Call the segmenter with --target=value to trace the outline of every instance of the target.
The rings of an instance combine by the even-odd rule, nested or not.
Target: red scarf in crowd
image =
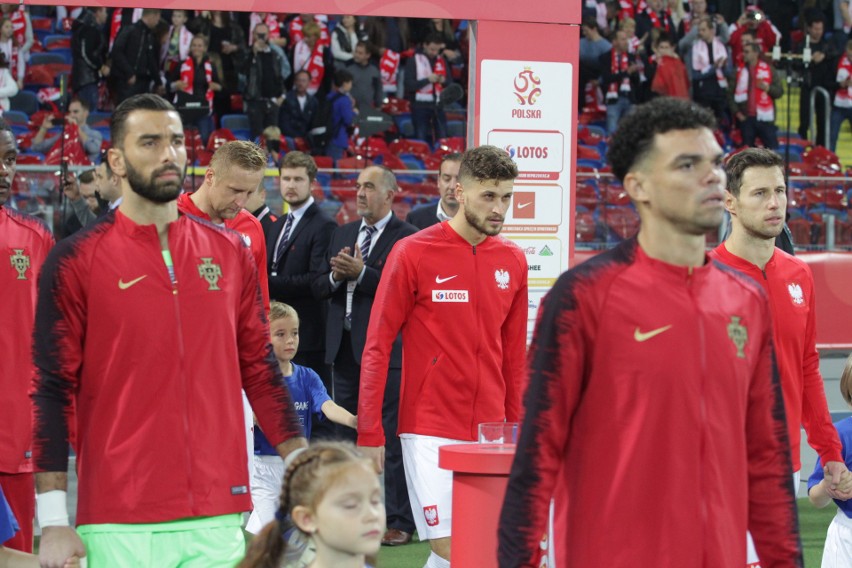
[[[385,49],[380,60],[379,68],[384,91],[397,91],[397,79],[401,55],[389,49]]]
[[[291,21],[289,29],[289,33],[291,41],[294,45],[303,39],[304,35],[302,30],[304,23],[300,15],[298,16]],[[331,41],[327,26],[321,20],[314,20],[320,27],[320,36],[318,44],[327,47],[331,47]]]
[[[649,9],[646,11],[651,21],[653,29],[664,29],[666,32],[670,32],[670,28],[669,24],[670,20],[670,15],[671,13],[669,9],[665,9],[665,18],[661,21],[658,14],[653,10]]]
[[[26,19],[24,11],[24,6],[21,6],[13,11],[9,17],[12,24],[13,32],[13,37],[16,46],[21,47],[26,43]]]
[[[629,17],[630,18],[635,19],[637,14],[641,13],[647,9],[647,5],[646,0],[639,0],[639,2],[634,5],[633,0],[619,0],[619,12],[618,19],[622,20]]]
[[[722,59],[726,59],[728,55],[727,50],[722,42],[715,36],[712,43],[712,57],[708,51],[707,43],[700,39],[695,41],[692,48],[692,59],[691,64],[693,70],[701,72],[711,66],[715,66],[716,62]],[[723,88],[727,88],[727,81],[721,68],[716,67],[715,72],[718,84]]]
[[[434,65],[430,63],[428,57],[422,53],[417,53],[415,57],[417,80],[425,79],[431,74],[442,76],[446,79],[447,75],[447,69],[443,57],[439,55],[436,59]],[[415,100],[419,101],[428,102],[437,101],[443,89],[443,85],[439,82],[434,83],[428,83],[419,89],[415,95]]]
[[[180,70],[180,80],[186,83],[186,87],[182,90],[189,94],[194,94],[195,62],[193,58],[189,57],[183,61]],[[212,112],[212,106],[214,95],[209,86],[213,79],[212,72],[212,66],[209,59],[205,58],[203,65],[206,80],[208,87],[205,97]]]
[[[754,106],[754,112],[757,119],[763,121],[773,122],[775,118],[774,104],[768,92],[758,89],[756,83],[762,81],[771,85],[772,79],[772,69],[770,65],[761,59],[757,64],[752,77],[752,70],[747,64],[739,67],[734,97],[736,103],[747,103],[749,108],[747,113],[750,117],[752,111],[751,107]],[[749,95],[751,90],[751,98]]]
[[[839,61],[836,78],[837,82],[840,83],[852,77],[852,64],[845,52],[843,56]],[[852,107],[852,86],[845,88],[841,87],[837,90],[834,103],[835,107],[848,108]]]
[[[624,73],[628,72],[629,62],[628,54],[625,52],[617,55],[617,50],[613,48],[611,51],[611,71],[613,74]],[[620,85],[615,82],[610,83],[606,97],[607,100],[615,100],[619,97],[619,92],[626,94],[630,92],[631,89],[629,77],[625,77],[621,82]]]

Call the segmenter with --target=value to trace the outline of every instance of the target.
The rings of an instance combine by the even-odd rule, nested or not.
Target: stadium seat
[[[226,114],[221,117],[220,124],[221,127],[230,129],[236,136],[236,131],[241,130],[250,130],[250,123],[247,114]]]
[[[592,213],[577,210],[575,218],[575,241],[578,243],[586,243],[595,242],[597,235],[597,224]]]
[[[96,111],[92,110],[90,113],[87,120],[87,124],[91,126],[99,126],[104,125],[108,126],[110,121],[111,113]]]
[[[54,34],[50,35],[47,35],[42,42],[44,48],[48,51],[52,51],[58,49],[66,49],[70,50],[71,46],[71,37],[66,34]]]
[[[466,134],[466,126],[465,122],[458,120],[452,120],[447,122],[447,132],[449,137],[464,137]]]
[[[209,137],[206,149],[210,152],[215,152],[220,146],[229,141],[237,140],[233,132],[226,128],[219,128],[212,132]]]
[[[577,168],[589,168],[597,170],[604,168],[604,164],[601,160],[591,159],[577,159]]]
[[[431,149],[426,141],[414,139],[400,139],[393,142],[389,147],[390,151],[398,155],[402,153],[408,153],[415,154],[421,157],[421,159],[431,153]]]
[[[38,31],[45,32],[52,32],[54,29],[54,23],[53,19],[44,17],[32,17],[31,22],[32,28],[34,32]]]
[[[452,137],[442,138],[437,141],[435,153],[439,153],[442,155],[448,153],[464,153],[466,145],[465,139],[462,135],[456,137]]]
[[[358,170],[354,172],[338,172],[337,175],[344,180],[352,180],[357,179],[360,171],[373,163],[373,162],[362,157],[345,157],[337,160],[336,167],[340,169],[347,169]]]
[[[29,122],[29,118],[28,114],[22,111],[18,110],[9,110],[3,112],[3,118],[9,125],[14,126],[21,126],[28,127]]]
[[[401,170],[406,169],[406,164],[397,156],[389,152],[378,155],[374,159],[374,163],[384,166],[392,170]]]
[[[29,64],[33,66],[52,63],[69,63],[63,55],[58,53],[44,52],[36,53],[31,54]]]
[[[14,110],[18,110],[23,112],[30,116],[39,111],[39,103],[35,93],[28,91],[19,91],[16,95],[10,98],[10,109]]]
[[[602,160],[601,152],[597,147],[591,146],[587,146],[582,144],[578,144],[577,149],[577,159],[586,159],[600,161]]]
[[[313,156],[314,160],[316,164],[319,169],[330,169],[334,167],[334,162],[332,157],[326,156]]]
[[[398,115],[393,117],[394,122],[399,132],[403,137],[408,138],[414,137],[415,133],[413,122],[410,115]]]
[[[604,222],[611,232],[617,237],[622,240],[633,237],[638,232],[639,226],[639,217],[637,212],[630,206],[619,206],[617,207],[605,207],[601,216]]]

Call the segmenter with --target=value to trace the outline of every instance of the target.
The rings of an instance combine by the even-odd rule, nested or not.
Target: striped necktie
[[[372,235],[378,230],[373,226],[366,225],[362,230],[367,231],[363,241],[360,246],[361,254],[363,259],[366,259],[369,255],[371,245]]]
[[[284,226],[278,248],[275,255],[274,264],[277,267],[280,262],[287,247],[293,223],[294,217],[293,213],[288,213]]]

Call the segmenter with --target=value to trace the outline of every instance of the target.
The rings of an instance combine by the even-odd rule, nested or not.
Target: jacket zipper
[[[476,252],[476,245],[472,245],[473,262],[473,283],[471,296],[473,312],[476,324],[476,331],[477,343],[475,357],[476,364],[475,369],[475,386],[471,416],[472,420],[470,430],[472,432],[477,432],[478,428],[477,416],[475,412],[480,388],[481,379],[480,356],[480,347],[482,340],[482,332],[480,324],[481,321],[478,315],[478,291],[479,279],[478,262]]]
[[[700,456],[702,462],[706,461],[707,445],[707,426],[706,385],[708,381],[705,324],[699,303],[695,297],[693,266],[688,268],[687,281],[687,292],[692,303],[698,325],[699,357],[700,363],[699,396],[700,436],[699,444]],[[708,528],[708,512],[706,502],[702,499],[700,509],[702,532],[701,530],[702,540],[706,542],[706,537]],[[703,493],[706,483],[703,469],[699,469],[699,488]],[[702,565],[706,567],[706,546],[702,546]]]

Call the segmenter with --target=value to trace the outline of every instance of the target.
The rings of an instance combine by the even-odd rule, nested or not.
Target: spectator
[[[445,59],[451,63],[461,63],[461,49],[456,37],[456,33],[453,28],[451,20],[439,18],[432,18],[426,22],[424,38],[432,35],[436,35],[440,37],[444,47],[442,54]]]
[[[652,91],[658,95],[677,97],[686,99],[690,98],[688,73],[684,64],[675,52],[673,41],[667,36],[661,36],[658,40],[654,50],[656,58],[655,68],[651,86]]]
[[[287,47],[288,40],[286,36],[281,34],[281,26],[277,15],[269,12],[252,12],[250,16],[249,36],[250,40],[250,46],[253,39],[253,32],[255,27],[261,22],[267,25],[269,32],[269,44],[283,49]]]
[[[18,85],[15,79],[10,72],[8,63],[5,53],[0,51],[0,108],[4,111],[10,109],[10,98],[15,96],[19,91]]]
[[[236,22],[232,20],[229,12],[219,11],[205,11],[188,26],[195,35],[201,33],[209,38],[208,50],[211,55],[216,54],[220,58],[222,72],[219,76],[222,90],[214,94],[214,116],[220,116],[232,112],[231,95],[240,92],[238,71],[245,68],[245,62],[248,57],[245,35],[242,29]]]
[[[281,105],[285,98],[285,90],[284,81],[281,75],[281,63],[280,56],[269,47],[269,31],[267,25],[262,23],[256,26],[253,32],[253,41],[251,53],[248,63],[248,75],[246,89],[244,94],[246,108],[250,124],[252,138],[259,136],[266,127],[278,123]]]
[[[399,70],[401,58],[400,54],[388,48],[374,45],[374,49],[378,51],[379,57],[379,68],[383,91],[388,96],[398,97],[399,89],[398,83],[399,79]]]
[[[692,96],[696,102],[713,110],[717,122],[721,123],[726,122],[728,98],[728,77],[732,76],[732,66],[730,54],[727,48],[715,33],[713,20],[709,16],[705,16],[696,23],[698,38],[687,53],[687,57],[692,85]]]
[[[328,100],[331,106],[331,115],[329,129],[326,135],[328,141],[325,153],[336,161],[342,158],[349,146],[349,138],[354,121],[356,111],[353,107],[353,102],[349,94],[353,85],[352,74],[344,69],[336,72],[334,77],[333,90],[328,96]]]
[[[740,126],[744,145],[750,147],[755,145],[755,140],[759,137],[766,148],[774,149],[778,147],[777,128],[774,123],[775,117],[775,100],[782,96],[783,88],[780,77],[775,73],[770,64],[760,58],[761,48],[756,42],[745,46],[743,52],[744,64],[738,71],[734,94],[735,114]]]
[[[618,0],[618,4],[619,10],[617,18],[620,21],[626,18],[636,18],[639,14],[644,12],[647,8],[647,4],[646,0]]]
[[[754,32],[755,42],[761,47],[761,53],[770,53],[774,46],[779,41],[780,33],[757,7],[749,5],[746,10],[730,28],[730,34],[729,43],[735,63],[739,60],[742,53],[743,44],[740,36],[747,31]]]
[[[845,0],[836,0],[833,2],[834,6],[834,28],[836,32],[842,31],[847,37],[852,29],[852,2]]]
[[[198,129],[203,142],[206,143],[213,128],[212,112],[215,93],[221,91],[222,87],[219,81],[219,75],[207,52],[208,46],[208,38],[201,34],[197,34],[191,39],[189,55],[173,73],[170,88],[175,93],[174,100],[176,108],[181,115],[184,126],[191,126]]]
[[[80,194],[90,211],[97,217],[101,215],[100,205],[97,194],[99,185],[95,175],[95,169],[82,172],[78,178]]]
[[[191,43],[194,36],[186,26],[188,19],[187,10],[173,10],[171,17],[171,25],[168,30],[167,36],[161,47],[161,54],[160,58],[163,70],[167,75],[171,75],[179,67],[180,63],[190,57]]]
[[[13,27],[11,20],[5,18],[0,24],[0,51],[5,55],[6,59],[9,63],[8,68],[20,91],[23,89],[26,69],[26,56],[15,42]]]
[[[602,71],[601,86],[605,94],[607,121],[607,131],[610,133],[614,132],[620,120],[630,109],[636,101],[636,90],[639,85],[639,73],[640,67],[635,56],[628,54],[628,42],[626,33],[620,29],[615,35],[611,50],[600,56],[599,64]]]
[[[313,14],[301,14],[289,22],[289,32],[291,43],[294,45],[303,40],[305,32],[304,29],[307,24],[316,24],[319,29],[319,34],[318,43],[324,47],[330,47],[331,40],[327,25]]]
[[[596,81],[600,78],[601,72],[601,56],[612,49],[612,44],[602,36],[596,20],[594,17],[589,16],[584,18],[581,28],[582,35],[579,46],[580,70],[580,80],[582,85],[590,81]]]
[[[94,174],[94,169],[82,171],[77,178],[72,171],[66,172],[66,178],[63,184],[63,192],[66,198],[66,202],[63,211],[63,235],[68,236],[94,223],[97,218],[95,211],[89,204],[87,196],[91,196],[93,200],[97,185]],[[70,203],[70,211],[68,206]]]
[[[160,71],[158,55],[159,51],[153,31],[160,19],[160,9],[143,9],[141,19],[130,26],[121,29],[112,50],[112,59],[111,76],[113,83],[116,105],[133,95],[151,92],[151,84],[155,82],[159,85]]]
[[[252,214],[260,223],[265,237],[267,236],[272,225],[277,219],[272,213],[266,202],[266,192],[263,181],[254,192],[250,194],[243,207]],[[276,129],[278,127],[269,127]]]
[[[806,26],[806,38],[801,44],[794,47],[795,52],[802,53],[808,42],[811,50],[811,63],[805,68],[804,79],[800,92],[799,125],[798,133],[801,138],[810,139],[809,130],[811,117],[810,110],[811,94],[815,88],[821,87],[832,93],[836,86],[836,73],[839,54],[836,45],[825,33],[825,17],[821,12],[814,10],[809,16]],[[827,101],[821,96],[817,96],[815,102],[816,138],[811,141],[826,148],[829,144],[828,135],[826,131],[826,116],[825,105]]]
[[[679,33],[678,52],[686,54],[698,37],[697,23],[705,16],[710,16],[714,24],[715,33],[721,42],[726,45],[729,40],[729,31],[728,26],[723,15],[718,13],[712,15],[707,12],[707,0],[692,0],[690,3],[690,10],[686,13],[679,26]]]
[[[98,89],[100,78],[107,75],[110,71],[105,66],[107,51],[107,40],[102,29],[107,19],[107,10],[103,7],[84,9],[80,16],[72,24],[71,46],[72,56],[71,85],[72,90],[76,96],[87,104],[89,109],[98,109],[99,95]]]
[[[334,401],[355,415],[358,408],[362,355],[366,356],[365,345],[376,291],[384,274],[390,252],[398,241],[415,233],[417,229],[394,216],[391,206],[397,187],[395,175],[383,166],[370,166],[361,172],[356,183],[358,220],[334,229],[328,250],[325,274],[315,281],[317,296],[329,299],[326,335],[326,363],[333,364]],[[373,377],[387,379],[387,389],[384,407],[379,396],[380,421],[388,435],[379,445],[387,446],[387,471],[385,477],[385,501],[388,508],[388,536],[395,540],[392,544],[404,544],[410,542],[414,527],[407,491],[399,438],[396,434],[400,392],[402,353],[401,338],[396,334],[384,367],[377,365],[372,368]],[[347,428],[338,428],[338,437],[354,441],[356,434]]]
[[[344,15],[331,34],[331,48],[335,63],[341,67],[344,66],[353,60],[354,50],[360,39],[356,16]]]
[[[325,62],[324,47],[320,40],[321,34],[320,26],[315,22],[308,22],[302,29],[302,39],[295,44],[293,56],[293,69],[297,71],[307,70],[311,78],[308,91],[312,95],[316,95],[322,84],[326,68]]]
[[[74,124],[78,130],[78,138],[84,152],[92,163],[96,162],[100,154],[102,142],[102,134],[88,125],[87,122],[90,110],[83,101],[75,97],[70,101],[65,119],[69,124]],[[54,115],[50,114],[46,116],[32,140],[31,147],[34,152],[48,153],[60,139],[62,133],[46,138],[47,131],[53,127]]]
[[[643,43],[646,52],[650,52],[653,43],[655,39],[654,34],[658,36],[663,33],[673,35],[677,29],[672,19],[669,9],[664,6],[664,0],[648,0],[648,5],[646,10],[640,13],[635,17],[636,23],[636,34]]]
[[[296,72],[292,89],[287,95],[281,108],[280,119],[280,126],[284,136],[307,139],[313,121],[319,106],[318,100],[307,91],[310,81],[310,75],[306,70]]]
[[[327,305],[314,297],[312,287],[315,280],[325,276],[327,253],[331,235],[337,225],[314,200],[311,190],[317,176],[317,167],[312,157],[300,151],[291,151],[285,155],[280,165],[279,189],[282,198],[288,207],[288,212],[274,223],[266,233],[267,240],[269,283],[270,299],[291,304],[302,316],[302,326],[300,330],[301,348],[294,361],[300,365],[313,369],[319,376],[326,390],[333,392],[331,366],[325,363],[326,325]],[[332,437],[335,427],[323,421],[313,420],[313,432],[320,437]]]
[[[405,221],[421,230],[444,221],[448,221],[454,217],[458,211],[459,205],[456,193],[459,171],[463,155],[459,153],[451,153],[443,156],[439,169],[437,185],[440,198],[436,203],[431,203],[420,206],[410,211],[406,217]]]
[[[441,92],[452,80],[449,64],[441,53],[443,49],[443,40],[439,35],[431,34],[425,39],[421,48],[406,61],[404,80],[406,97],[411,103],[411,112],[416,138],[424,140],[431,145],[434,141],[447,136],[447,120],[443,108],[439,105]]]
[[[830,150],[836,151],[840,131],[843,124],[847,120],[852,124],[852,40],[847,40],[845,52],[839,62],[836,73],[836,83],[837,88],[832,109],[831,124],[831,142]]]
[[[0,404],[3,410],[3,426],[0,430],[0,494],[8,495],[11,512],[6,508],[5,500],[0,497],[0,525],[12,514],[20,520],[20,530],[0,533],[0,545],[24,552],[33,552],[34,487],[32,465],[28,458],[32,443],[32,401],[27,397],[33,374],[31,351],[38,278],[47,255],[54,243],[54,238],[44,223],[11,207],[9,201],[12,196],[16,172],[18,152],[16,137],[7,123],[0,117],[0,155],[4,161],[4,167],[0,169],[0,245],[4,252],[4,269],[0,275],[0,287],[4,300],[3,317],[0,321],[3,340],[3,355],[0,359]],[[0,566],[9,559],[0,556]],[[10,559],[8,566],[15,566]],[[36,559],[32,566],[39,566]]]
[[[278,167],[284,154],[281,150],[282,136],[281,129],[277,126],[268,126],[263,131],[261,136],[263,140],[263,145],[267,154],[267,165],[273,167]],[[254,210],[246,207],[254,213]]]
[[[11,21],[13,28],[13,35],[15,43],[24,55],[25,59],[28,60],[31,48],[34,42],[34,36],[28,7],[21,4],[18,5],[11,3],[0,4],[0,12],[3,18]]]
[[[371,61],[371,48],[366,42],[360,41],[355,45],[353,59],[345,69],[350,72],[353,78],[353,85],[350,94],[359,110],[381,107],[384,95],[381,77],[379,70]]]
[[[411,37],[407,18],[380,17],[368,16],[364,23],[363,28],[366,39],[371,45],[378,46],[383,46],[397,53],[401,53],[408,49]]]

